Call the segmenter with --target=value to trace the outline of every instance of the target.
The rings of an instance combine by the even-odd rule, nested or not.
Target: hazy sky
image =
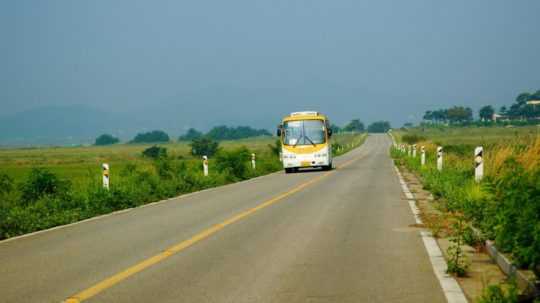
[[[502,105],[511,103],[518,93],[540,89],[540,0],[518,1],[499,0],[407,1],[249,0],[243,1],[31,1],[5,0],[0,3],[0,99],[3,115],[41,106],[82,104],[112,111],[148,116],[155,119],[163,113],[170,122],[178,118],[179,128],[197,124],[195,118],[207,123],[247,124],[272,127],[283,114],[300,109],[315,109],[324,111],[339,124],[356,116],[368,122],[378,119],[389,119],[395,124],[417,119],[424,110],[455,104],[471,106],[475,109],[486,104]]]

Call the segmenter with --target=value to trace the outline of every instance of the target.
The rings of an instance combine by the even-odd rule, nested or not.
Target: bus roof
[[[327,120],[326,116],[323,115],[318,112],[314,111],[304,111],[300,112],[294,112],[287,116],[283,118],[284,123],[286,121],[307,120]]]

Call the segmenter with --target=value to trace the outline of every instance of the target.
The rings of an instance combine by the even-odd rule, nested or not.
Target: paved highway
[[[418,230],[410,227],[415,221],[403,194],[388,153],[390,141],[386,135],[369,136],[364,145],[335,160],[336,169],[330,172],[306,172],[286,175],[281,172],[239,183],[184,196],[155,204],[26,237],[0,242],[0,302],[59,302],[65,300],[72,302],[376,302],[445,302],[445,298],[431,265]]]

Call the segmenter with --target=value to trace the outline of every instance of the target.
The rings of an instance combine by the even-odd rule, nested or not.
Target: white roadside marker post
[[[417,146],[415,143],[413,146],[413,158],[416,158],[417,154]]]
[[[423,146],[421,146],[421,166],[425,166],[426,156],[425,151],[425,147]]]
[[[440,171],[442,171],[443,167],[443,149],[440,145],[438,148],[437,146],[437,169]]]
[[[408,156],[411,157],[412,155],[412,146],[408,145]]]
[[[252,153],[251,155],[251,159],[252,169],[255,170],[256,168],[256,157],[255,153]]]
[[[109,168],[109,164],[105,163],[102,164],[103,178],[103,188],[106,188],[104,189],[109,190],[110,178]]]
[[[203,156],[203,172],[204,176],[208,176],[208,158],[207,156]]]
[[[476,182],[480,182],[482,180],[484,173],[483,151],[483,148],[484,147],[480,146],[475,148],[475,160],[474,158],[475,164],[475,180]]]

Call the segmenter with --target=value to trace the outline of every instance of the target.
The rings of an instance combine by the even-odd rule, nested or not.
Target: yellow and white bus
[[[329,121],[327,117],[317,112],[311,111],[306,111],[302,112],[295,112],[283,118],[282,122],[278,127],[277,134],[281,141],[282,149],[282,162],[286,173],[296,172],[299,168],[312,167],[318,167],[324,170],[328,170],[332,169],[332,151],[330,141],[332,134]]]

